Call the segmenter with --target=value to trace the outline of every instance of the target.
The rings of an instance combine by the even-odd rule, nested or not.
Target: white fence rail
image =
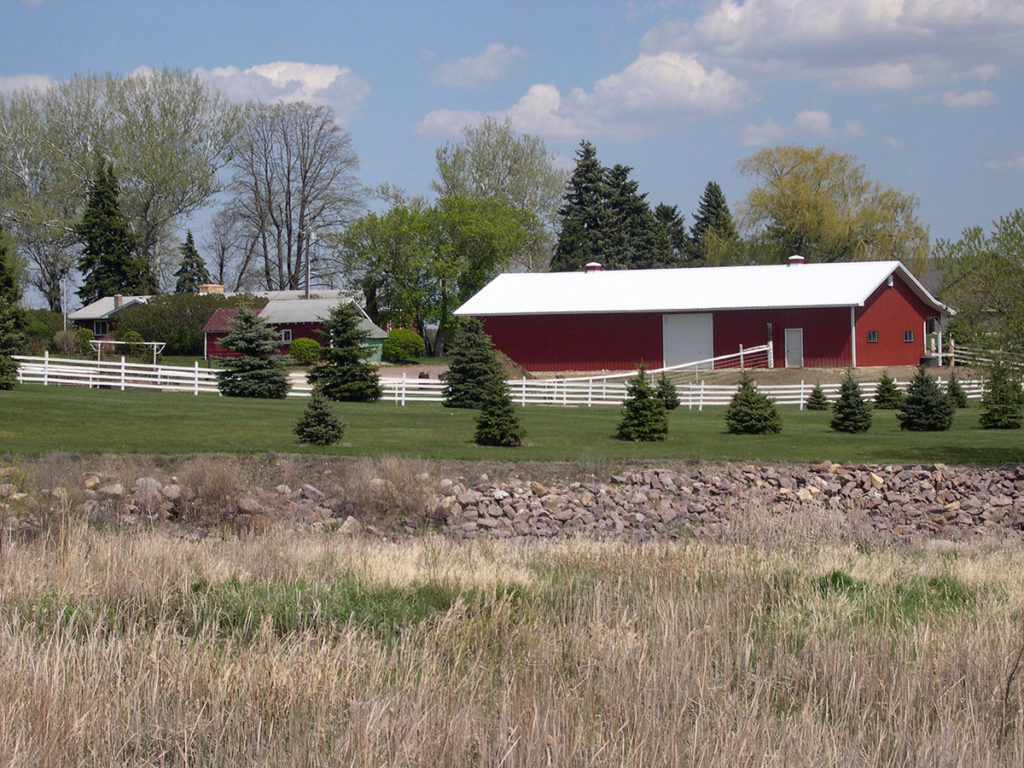
[[[14,356],[19,363],[18,380],[46,385],[120,389],[141,389],[199,393],[217,393],[216,372],[199,366],[157,366],[120,361],[100,362],[91,360],[52,358],[47,354],[42,357]],[[578,407],[621,406],[626,394],[626,381],[603,376],[584,379],[518,379],[507,382],[513,401],[520,405],[574,406]],[[383,399],[401,405],[414,402],[442,402],[445,384],[439,380],[400,377],[382,377]],[[736,385],[712,384],[701,382],[675,384],[682,407],[699,410],[728,404],[736,390]],[[780,385],[760,385],[757,389],[773,398],[781,405],[794,405],[803,408],[815,385],[808,380],[796,384]],[[303,374],[292,374],[290,396],[308,397],[312,389]],[[968,399],[980,400],[983,393],[983,381],[960,381]],[[878,382],[863,382],[860,389],[866,398],[874,398]],[[839,384],[822,385],[827,397],[831,400],[838,398]],[[904,389],[909,382],[897,382]]]

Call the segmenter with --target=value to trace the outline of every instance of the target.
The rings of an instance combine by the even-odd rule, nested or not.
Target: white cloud
[[[575,87],[564,97],[555,85],[535,84],[510,108],[488,114],[501,119],[508,117],[519,131],[547,136],[570,137],[582,135],[610,135],[625,139],[637,138],[665,126],[702,116],[732,111],[753,99],[753,94],[743,82],[721,69],[705,69],[696,57],[664,52],[657,56],[641,55],[622,71],[599,80],[590,91]],[[482,113],[436,110],[424,117],[419,126],[422,132],[453,135],[464,125],[482,119]]]
[[[905,148],[905,143],[903,140],[893,137],[888,137],[885,141],[886,145],[890,148],[895,150],[899,150]]]
[[[232,99],[238,101],[254,100],[266,102],[290,102],[303,101],[331,106],[342,124],[355,115],[362,100],[370,90],[369,85],[346,67],[295,62],[278,61],[242,69],[232,66],[220,67],[209,70],[197,69],[198,73]]]
[[[943,96],[943,104],[948,107],[957,108],[969,108],[984,107],[994,105],[997,100],[995,94],[986,89],[981,90],[962,92],[953,90],[945,92]]]
[[[826,112],[819,110],[807,110],[797,114],[793,121],[794,127],[799,130],[823,136],[832,136],[835,132],[832,125],[830,116]]]
[[[744,144],[750,146],[760,146],[777,143],[791,135],[833,138],[839,136],[849,136],[858,137],[863,135],[863,127],[859,121],[846,121],[842,129],[837,128],[833,123],[831,116],[823,110],[804,110],[795,115],[790,125],[780,124],[769,118],[762,124],[748,124],[740,133],[739,140]]]
[[[741,132],[739,138],[741,143],[748,146],[760,146],[778,143],[786,134],[786,129],[782,126],[767,118],[765,122],[759,125],[748,124]]]
[[[55,80],[51,77],[47,75],[35,74],[22,74],[9,76],[0,75],[0,93],[11,93],[28,89],[45,90],[54,84]]]
[[[1020,170],[1024,171],[1024,154],[1001,162],[992,162],[986,163],[986,167],[993,170]]]
[[[513,71],[518,63],[527,56],[526,52],[517,46],[508,47],[500,43],[491,43],[480,56],[468,57],[437,64],[432,71],[433,78],[444,85],[466,88],[478,88],[504,78]]]

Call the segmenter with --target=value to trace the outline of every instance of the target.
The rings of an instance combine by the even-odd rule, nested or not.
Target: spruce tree
[[[12,359],[12,355],[20,353],[25,343],[24,332],[26,325],[26,315],[20,304],[22,294],[16,279],[13,252],[6,234],[0,228],[0,390],[7,390],[16,386],[18,364]]]
[[[721,240],[732,241],[738,240],[738,236],[734,221],[721,188],[715,181],[709,181],[698,203],[698,210],[693,217],[694,223],[691,229],[691,261],[697,265],[703,264],[706,253],[706,241],[710,233]]]
[[[986,429],[1019,429],[1022,425],[1022,407],[1024,407],[1024,397],[1019,379],[1003,363],[996,363],[989,369],[989,374],[985,381],[985,389],[982,399],[982,412],[979,418],[980,425]]]
[[[887,370],[883,372],[877,386],[874,402],[876,408],[887,410],[896,410],[902,408],[904,401],[904,394],[897,386],[894,380],[888,376]]]
[[[735,434],[754,434],[777,433],[782,429],[781,416],[773,400],[767,396],[757,391],[754,382],[747,373],[743,373],[737,391],[731,400],[726,412],[726,425],[729,432]]]
[[[642,441],[660,441],[666,439],[668,432],[668,423],[665,405],[648,383],[645,366],[639,365],[636,377],[627,381],[627,394],[624,404],[624,410],[616,435],[618,439],[637,442]]]
[[[672,249],[673,263],[669,266],[690,266],[689,261],[692,255],[692,243],[689,232],[684,223],[684,216],[679,211],[677,206],[670,206],[660,202],[654,210],[655,219],[664,230]]]
[[[677,389],[663,372],[660,377],[654,394],[661,400],[668,411],[674,410],[679,407],[680,403]]]
[[[607,194],[607,172],[598,159],[596,149],[589,141],[582,140],[576,154],[576,165],[568,182],[563,204],[558,212],[561,220],[561,227],[550,267],[550,271],[578,271],[591,261],[603,262],[606,253],[604,239],[606,234],[607,212],[605,203]]]
[[[224,369],[218,372],[218,389],[224,396],[276,399],[285,398],[290,386],[286,370],[283,363],[277,354],[279,337],[253,310],[243,307],[236,314],[231,329],[221,342],[221,346],[240,355],[225,359]]]
[[[500,375],[493,375],[485,383],[481,393],[481,412],[476,418],[475,442],[479,445],[506,447],[521,446],[524,431],[520,423],[504,377]]]
[[[341,439],[344,431],[344,425],[332,411],[330,402],[318,388],[314,388],[308,404],[295,428],[296,434],[301,442],[319,446],[331,445]]]
[[[119,198],[119,187],[112,165],[101,163],[97,170],[83,216],[76,230],[76,237],[83,247],[77,266],[83,275],[83,285],[76,293],[86,305],[103,297],[117,294],[138,295],[156,293],[157,285],[147,260],[138,253],[137,242],[121,209]]]
[[[851,371],[847,371],[841,383],[840,394],[833,407],[833,417],[830,423],[831,430],[840,432],[853,433],[866,432],[870,428],[872,419],[870,405],[864,400],[859,385],[854,379]]]
[[[177,278],[175,293],[180,294],[198,294],[200,285],[211,283],[211,278],[203,260],[196,249],[191,231],[188,231],[186,239],[180,249],[182,259],[179,268],[174,274]]]
[[[372,402],[378,400],[383,392],[376,369],[365,361],[368,332],[360,327],[361,316],[350,302],[342,301],[332,309],[322,331],[325,344],[320,353],[321,363],[309,372],[308,379],[313,386],[321,389],[327,398],[337,401],[360,402]]]
[[[824,391],[820,383],[817,383],[805,403],[805,409],[813,411],[824,411],[829,410],[830,404]]]
[[[501,368],[493,349],[490,338],[484,331],[481,322],[474,318],[465,318],[460,322],[449,348],[451,358],[444,391],[444,403],[445,407],[466,408],[481,408],[484,398],[483,392],[485,387],[492,378],[502,378]]]
[[[949,380],[946,387],[947,394],[956,409],[967,408],[969,404],[966,394],[956,374],[955,369],[952,369]]]
[[[617,164],[607,172],[606,197],[607,222],[604,241],[605,255],[605,266],[610,269],[639,269],[671,266],[674,260],[666,229],[658,223],[646,200],[646,194],[639,193],[637,181],[628,178],[632,168]]]
[[[917,431],[945,431],[951,427],[954,408],[948,396],[941,388],[935,378],[929,375],[924,366],[920,366],[907,388],[902,408],[896,414],[902,430]]]

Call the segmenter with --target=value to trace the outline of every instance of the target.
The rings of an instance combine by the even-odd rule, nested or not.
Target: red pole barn
[[[629,370],[641,363],[656,369],[730,354],[773,341],[775,367],[915,366],[929,355],[928,333],[940,353],[943,318],[950,314],[899,261],[807,264],[797,255],[785,265],[611,271],[591,263],[585,272],[539,273],[509,273],[498,276],[454,313],[479,318],[498,349],[525,368],[532,371]]]

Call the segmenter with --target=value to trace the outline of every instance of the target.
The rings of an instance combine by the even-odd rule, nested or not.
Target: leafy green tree
[[[840,394],[833,407],[833,417],[830,423],[831,429],[838,432],[853,433],[865,432],[870,429],[872,418],[870,406],[863,397],[859,385],[852,376],[852,372],[848,370],[841,383]]]
[[[243,307],[238,310],[231,328],[220,343],[222,347],[240,355],[225,360],[223,369],[218,372],[218,389],[224,396],[276,399],[285,399],[290,386],[286,370],[283,363],[277,354],[279,337],[253,310]]]
[[[598,160],[596,148],[588,141],[582,140],[576,154],[576,164],[568,182],[562,205],[558,212],[562,222],[550,267],[551,271],[578,271],[591,261],[603,262],[606,258],[607,212],[605,202],[607,193],[606,170]]]
[[[899,389],[894,380],[888,375],[887,371],[883,371],[877,386],[874,402],[876,408],[887,410],[896,410],[902,407],[904,403],[904,393]]]
[[[709,181],[706,185],[698,204],[690,234],[690,250],[687,266],[701,266],[709,261],[709,252],[718,253],[725,247],[739,239],[733,218],[724,194],[717,182]]]
[[[164,355],[198,356],[203,354],[204,348],[203,328],[217,309],[232,307],[248,306],[258,310],[266,303],[266,299],[245,294],[228,297],[221,295],[199,295],[184,293],[160,295],[150,298],[147,303],[126,308],[118,313],[118,333],[136,331],[147,341],[164,342]]]
[[[949,429],[952,423],[954,407],[946,393],[942,390],[935,378],[929,375],[924,366],[920,366],[907,388],[902,406],[896,415],[902,430],[917,431],[944,431]]]
[[[805,403],[805,409],[815,411],[822,411],[829,410],[830,404],[824,391],[820,383],[817,383]]]
[[[180,294],[186,293],[197,294],[200,286],[211,282],[209,273],[195,246],[192,232],[188,230],[186,239],[180,249],[182,257],[179,269],[173,274],[178,278],[173,292]]]
[[[17,363],[12,359],[12,355],[20,353],[25,343],[24,331],[26,326],[25,313],[20,304],[21,298],[21,290],[16,279],[14,257],[7,234],[0,228],[0,390],[12,389],[17,383]]]
[[[85,281],[76,294],[87,304],[106,296],[118,294],[138,295],[155,293],[157,288],[155,279],[145,259],[138,255],[136,240],[122,212],[119,199],[119,186],[112,166],[107,162],[98,167],[88,202],[76,232],[79,241],[83,247],[78,264]]]
[[[959,409],[968,407],[969,403],[965,392],[956,374],[955,369],[952,369],[946,388],[947,395],[955,408]]]
[[[959,241],[939,240],[935,247],[935,262],[943,277],[939,292],[941,299],[956,309],[957,342],[1003,354],[1014,351],[1024,335],[1024,208],[1020,208],[995,221],[991,233],[985,233],[981,227],[965,228]]]
[[[319,389],[314,388],[308,404],[295,428],[295,432],[301,442],[319,446],[325,446],[330,445],[340,440],[344,432],[344,425],[332,410],[330,402]]]
[[[996,362],[991,367],[985,382],[985,390],[982,400],[982,412],[979,418],[980,425],[986,429],[1019,429],[1022,425],[1022,408],[1024,408],[1024,396],[1019,379],[1006,364]]]
[[[307,378],[314,387],[320,389],[327,398],[338,401],[359,402],[372,402],[378,400],[383,392],[376,369],[366,361],[368,332],[360,327],[361,317],[351,303],[343,301],[332,309],[323,327],[322,335],[326,346],[321,350],[321,363],[309,372]]]
[[[663,372],[660,376],[655,391],[655,395],[661,400],[668,411],[674,410],[679,407],[680,401],[676,387]]]
[[[759,233],[761,245],[771,253],[773,263],[780,263],[791,254],[802,254],[811,262],[878,261],[894,259],[902,260],[911,271],[920,274],[927,265],[929,245],[927,228],[917,219],[918,198],[868,179],[863,166],[851,155],[828,151],[823,147],[779,146],[761,150],[740,162],[740,171],[758,182],[745,199],[742,218],[751,230]]]
[[[529,271],[542,271],[547,268],[551,258],[559,205],[567,174],[554,167],[555,156],[548,152],[542,140],[535,136],[515,134],[508,119],[502,123],[490,116],[478,125],[463,128],[461,143],[449,143],[437,150],[436,157],[439,180],[431,185],[441,198],[460,197],[480,200],[490,198],[501,200],[515,210],[525,213],[526,230],[523,245],[511,258],[513,265]]]
[[[493,349],[490,337],[486,334],[480,321],[474,318],[463,318],[451,343],[450,352],[451,360],[449,365],[444,392],[444,403],[445,407],[466,408],[480,408],[484,401],[484,389],[493,378],[503,378],[501,367]]]
[[[726,423],[728,432],[735,434],[754,434],[777,433],[782,430],[782,419],[777,407],[771,398],[757,391],[755,384],[747,373],[743,373],[738,388],[726,410]]]
[[[664,402],[647,381],[646,367],[640,364],[636,376],[627,382],[627,395],[624,402],[624,408],[616,435],[617,439],[638,442],[666,440],[668,432],[667,412]]]
[[[524,430],[519,420],[506,381],[502,375],[491,376],[484,385],[481,394],[481,412],[476,418],[476,427],[474,439],[477,445],[507,447],[521,446],[524,434]]]

